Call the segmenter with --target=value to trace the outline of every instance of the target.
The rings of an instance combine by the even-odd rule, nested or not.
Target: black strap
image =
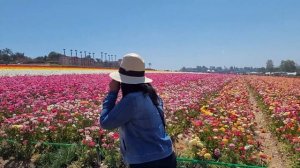
[[[157,105],[156,107],[157,109],[161,118],[162,122],[164,126],[164,128],[166,128],[166,124],[164,114],[163,109],[160,109]],[[161,99],[160,101],[162,101]]]
[[[161,119],[163,123],[164,127],[166,127],[164,116],[163,112],[160,112],[162,111],[158,108],[157,108],[159,112]]]
[[[144,77],[145,75],[145,71],[128,71],[121,67],[119,69],[119,73],[123,75],[135,77]]]

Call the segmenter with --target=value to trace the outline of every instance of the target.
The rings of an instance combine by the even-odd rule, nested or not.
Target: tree
[[[53,51],[49,53],[47,59],[48,62],[51,63],[58,63],[59,62],[59,58],[64,55],[61,54]]]
[[[281,62],[280,69],[285,72],[296,72],[296,65],[294,61],[292,60],[282,60]]]
[[[1,63],[5,64],[9,64],[10,63],[10,59],[9,55],[5,54],[1,54],[3,55],[0,55],[0,65]]]
[[[1,51],[0,54],[0,63],[9,64],[11,61],[11,57],[9,56],[13,55],[13,54],[12,50],[11,50],[7,48],[0,50]]]
[[[266,72],[266,68],[264,67],[260,67],[262,68],[257,68],[257,72],[264,73]]]
[[[186,67],[183,67],[179,70],[182,72],[186,72]]]
[[[273,72],[274,68],[274,66],[273,61],[269,59],[268,61],[267,59],[266,66],[266,71],[271,72]]]
[[[11,49],[6,48],[2,50],[1,53],[2,54],[6,54],[10,56],[14,54],[13,53]]]
[[[35,63],[46,63],[46,61],[47,57],[45,56],[46,57],[42,56],[38,56],[40,57],[36,57],[34,60]]]
[[[24,55],[24,53],[17,52],[15,53],[11,56],[11,59],[12,63],[21,63],[25,62],[28,58],[27,59]]]

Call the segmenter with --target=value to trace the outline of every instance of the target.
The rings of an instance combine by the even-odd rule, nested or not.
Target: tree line
[[[62,56],[62,54],[54,52],[50,52],[48,55],[36,57],[37,58],[33,58],[26,56],[24,55],[26,54],[19,52],[14,52],[10,49],[6,48],[0,50],[0,64],[36,64],[51,63],[58,62],[60,56]]]
[[[89,66],[110,67],[115,67],[119,66],[117,60],[113,61],[113,59],[107,60],[106,59],[106,54],[105,56],[105,60],[97,58],[93,59],[91,55],[85,55],[82,59],[82,55],[81,57],[73,56],[67,56],[63,54],[53,51],[52,51],[47,55],[43,56],[39,56],[35,58],[32,58],[24,55],[24,53],[16,52],[14,52],[10,49],[6,48],[0,50],[0,64],[46,64],[76,66]]]
[[[224,67],[208,66],[210,67],[202,66],[198,66],[194,68],[186,67],[181,68],[180,71],[185,72],[208,72],[227,73],[249,73],[253,72],[262,73],[270,73],[289,72],[297,72],[299,75],[300,71],[300,67],[292,60],[282,60],[279,66],[274,66],[274,64],[272,60],[267,60],[266,65],[265,67],[260,67],[256,68],[252,67],[243,67],[241,68],[233,66],[228,67]]]
[[[275,67],[273,62],[270,58],[268,61],[267,59],[266,66],[266,72],[295,72],[297,71],[297,67],[296,63],[292,60],[282,60],[279,66],[277,67]]]
[[[0,64],[7,64],[16,63],[14,64],[21,62],[27,62],[32,59],[30,58],[25,56],[24,53],[18,52],[14,53],[11,49],[5,48],[6,49],[1,49],[0,52]]]
[[[34,58],[29,57],[24,55],[24,53],[18,52],[13,52],[10,48],[0,49],[0,64],[44,64],[73,65],[94,66],[113,67],[118,66],[117,61],[113,62],[114,61],[108,62],[98,58],[94,59],[89,55],[88,55],[83,58],[68,57],[63,54],[53,51],[52,51],[47,55]],[[212,66],[208,67],[204,66],[198,66],[194,68],[190,68],[184,67],[179,70],[185,72],[207,72],[230,73],[244,73],[255,72],[264,73],[268,72],[272,73],[281,72],[296,72],[300,73],[300,67],[292,60],[282,60],[279,66],[274,66],[273,60],[269,59],[266,63],[265,67],[256,68],[250,67],[245,67],[241,68],[233,66],[227,67],[220,67]],[[149,67],[152,65],[149,63]]]

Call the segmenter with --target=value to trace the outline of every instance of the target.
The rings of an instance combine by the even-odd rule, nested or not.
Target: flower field
[[[177,155],[181,157],[220,162],[234,163],[263,166],[267,165],[271,156],[264,154],[264,148],[260,141],[256,141],[257,131],[253,106],[249,100],[251,88],[268,108],[274,123],[274,128],[279,137],[291,144],[294,152],[299,156],[300,111],[300,79],[294,79],[290,78],[283,80],[279,78],[214,74],[170,73],[149,73],[146,75],[154,80],[153,85],[163,99],[167,124],[167,130],[174,142]],[[119,152],[118,130],[104,130],[99,127],[98,121],[101,110],[102,101],[107,92],[110,79],[106,73],[98,70],[88,73],[77,70],[66,74],[62,71],[46,71],[39,76],[36,72],[25,75],[18,72],[6,70],[0,77],[0,156],[5,160],[13,158],[17,160],[24,160],[39,167],[95,167],[101,163],[111,167],[123,167]]]
[[[294,151],[296,158],[300,158],[300,78],[278,78],[271,77],[267,78],[261,77],[252,77],[247,79],[250,84],[257,93],[259,97],[261,102],[264,106],[265,110],[270,116],[273,122],[271,128],[274,134],[276,134],[278,138],[290,145],[290,150]]]
[[[188,117],[188,121],[191,125],[186,134],[179,134],[184,139],[188,139],[187,143],[189,147],[187,149],[183,149],[182,155],[186,157],[191,157],[201,159],[211,159],[224,161],[230,163],[239,163],[259,165],[265,165],[268,161],[268,156],[262,152],[263,150],[259,141],[256,141],[256,131],[252,106],[249,102],[249,95],[246,84],[243,79],[238,77],[232,80],[217,93],[201,103],[200,111],[196,109],[190,111],[194,113],[193,117]]]

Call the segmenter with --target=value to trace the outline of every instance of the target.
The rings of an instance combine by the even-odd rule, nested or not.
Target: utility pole
[[[71,59],[71,64],[73,65],[72,52],[73,50],[71,48],[70,52],[71,50],[71,56],[70,61]]]
[[[81,58],[80,61],[80,66],[82,66],[82,51],[80,51]]]
[[[67,49],[63,49],[64,55],[64,56],[62,60],[63,64],[66,64],[66,59],[65,50]]]
[[[86,67],[86,51],[84,51],[85,56],[84,59],[84,64]]]
[[[88,56],[89,56],[88,60],[89,58],[89,67],[91,64],[91,54],[90,51]]]
[[[76,55],[74,59],[75,64],[78,65],[77,56],[77,50],[75,50],[75,55]]]
[[[93,64],[95,64],[94,55],[96,53],[92,53],[93,57]]]

